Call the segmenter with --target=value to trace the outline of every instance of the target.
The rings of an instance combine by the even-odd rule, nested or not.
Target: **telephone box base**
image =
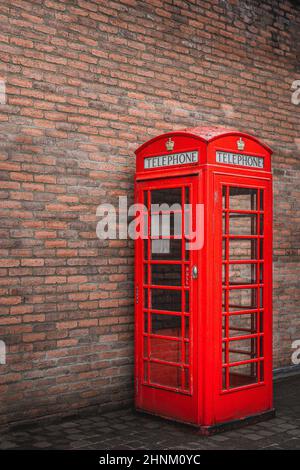
[[[163,416],[143,409],[135,408],[135,411],[140,414],[144,414],[149,415],[156,419],[166,419],[172,422],[178,422],[176,423],[189,427],[193,433],[193,431],[200,435],[204,436],[208,436],[240,428],[275,418],[276,414],[275,409],[273,408],[264,412],[248,416],[244,418],[240,419],[233,420],[209,426],[199,426],[192,423],[187,423],[167,416]]]
[[[274,407],[273,409],[260,413],[253,415],[248,416],[244,418],[230,421],[223,423],[216,424],[211,426],[200,426],[198,433],[202,435],[207,436],[219,433],[236,429],[244,427],[250,425],[254,424],[274,418],[276,414]]]

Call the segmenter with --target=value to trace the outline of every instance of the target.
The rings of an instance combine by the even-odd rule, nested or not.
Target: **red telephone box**
[[[141,236],[135,243],[135,400],[137,409],[171,419],[196,425],[204,435],[227,427],[274,416],[272,396],[272,200],[271,149],[252,136],[225,128],[197,128],[171,132],[154,138],[140,146],[136,152],[135,198],[137,203],[142,204]]]

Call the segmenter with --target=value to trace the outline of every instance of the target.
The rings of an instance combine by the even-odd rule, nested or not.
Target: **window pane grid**
[[[263,226],[264,209],[263,204],[263,191],[255,188],[236,187],[228,185],[223,185],[222,192],[222,214],[223,218],[222,227],[223,253],[222,262],[222,387],[224,391],[260,383],[263,379],[263,368],[264,364],[263,349],[263,343],[264,335],[262,330],[264,285],[263,256],[263,245],[264,241]],[[239,246],[239,242],[245,244]]]
[[[257,324],[257,328],[259,332],[260,330],[260,316],[259,311],[261,304],[259,300],[258,304]],[[260,230],[261,222],[262,222],[260,214],[258,214],[257,219],[257,231],[260,235]],[[257,206],[259,210],[261,206],[261,202],[260,200],[262,195],[262,191],[260,189],[257,196],[258,200],[257,201]],[[261,353],[260,348],[261,340],[260,342],[260,338],[257,342],[257,356],[260,357]],[[260,249],[261,249],[260,243],[258,243],[258,248],[257,246],[258,254],[257,252],[258,258],[259,260],[261,257]],[[259,366],[257,372],[258,377],[258,381],[259,383],[261,379],[260,374],[260,368]],[[256,266],[257,270],[257,279],[260,279],[259,265]],[[261,292],[259,288],[259,286],[257,286],[257,296],[258,300]],[[264,305],[264,302],[262,302],[262,305]]]
[[[176,234],[157,235],[159,219],[151,217],[163,214],[181,214],[181,230],[183,234],[185,221],[184,211],[162,211],[148,211],[148,239],[144,245],[144,280],[143,284],[144,300],[144,317],[148,321],[143,330],[144,358],[144,383],[153,386],[169,390],[177,390],[183,393],[190,393],[191,376],[190,351],[190,317],[189,313],[190,271],[190,262],[187,255],[184,236]],[[189,197],[191,189],[190,184],[174,188],[177,198],[176,203],[180,203],[183,209],[185,203],[189,203]],[[151,208],[151,201],[162,203],[160,190],[148,190],[144,192],[147,202],[147,207]],[[155,240],[164,240],[176,240],[177,245],[169,245],[169,251],[159,251],[151,252],[157,248],[153,244]],[[172,198],[171,188],[166,197]],[[156,231],[155,235],[151,234],[151,230]],[[173,299],[173,293],[177,295]]]
[[[181,301],[181,309],[182,313],[181,320],[181,329],[182,333],[181,350],[181,357],[183,364],[185,361],[185,346],[184,339],[186,335],[185,334],[185,319],[183,313],[185,310],[185,293],[184,289],[186,288],[184,282],[182,282],[181,285],[182,290]],[[185,190],[186,189],[182,188],[181,195],[181,207],[184,208],[185,204]],[[182,243],[181,246],[181,259],[184,260],[185,258],[185,243]],[[185,234],[185,218],[183,213],[182,216],[182,233]],[[184,384],[184,380],[185,376],[184,374],[184,370],[182,367],[181,372],[181,383]],[[181,267],[182,271],[182,281],[185,277],[185,273],[183,264]]]

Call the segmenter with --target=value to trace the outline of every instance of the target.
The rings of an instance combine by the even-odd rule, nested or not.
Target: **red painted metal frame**
[[[169,418],[193,424],[205,429],[234,420],[242,420],[247,417],[265,413],[273,408],[272,399],[272,197],[271,150],[254,137],[236,131],[196,128],[191,130],[173,132],[156,137],[142,145],[137,151],[137,165],[135,191],[135,200],[142,203],[142,192],[157,188],[180,187],[187,185],[192,188],[192,204],[204,203],[204,244],[203,249],[191,252],[190,262],[181,266],[189,265],[190,273],[192,265],[198,265],[198,280],[191,281],[191,315],[192,342],[191,390],[174,389],[145,383],[143,376],[142,327],[143,315],[143,240],[135,241],[135,399],[138,409]],[[264,258],[260,263],[255,260],[235,260],[234,264],[246,263],[256,265],[256,279],[249,284],[229,286],[228,281],[224,288],[232,290],[242,288],[256,290],[263,289],[263,305],[255,310],[244,310],[243,315],[250,313],[257,316],[256,333],[245,332],[231,340],[264,337],[263,355],[257,344],[257,356],[238,361],[238,364],[263,363],[264,376],[259,369],[257,383],[228,388],[228,348],[226,354],[226,363],[222,364],[222,319],[229,314],[222,312],[222,265],[229,266],[233,260],[222,261],[222,239],[231,239],[231,235],[223,237],[222,228],[222,187],[252,188],[263,191],[264,203],[263,212],[258,205],[255,210],[234,210],[233,213],[257,215],[256,233],[250,235],[233,235],[237,239],[263,239]],[[143,161],[145,157],[171,154],[188,150],[199,150],[199,162],[193,164],[144,170]],[[216,150],[263,157],[264,168],[252,168],[216,163]],[[173,151],[166,151],[166,141],[170,138],[176,143]],[[260,213],[264,218],[264,237],[259,235]],[[237,141],[240,137],[245,142],[244,150],[237,150]],[[260,311],[264,317],[264,330],[260,331],[259,319]],[[226,387],[222,383],[222,366],[226,369]],[[259,277],[259,266],[264,265],[262,283]],[[183,285],[178,289],[185,290],[187,285]],[[173,290],[174,286],[161,286]],[[240,315],[238,310],[231,315]],[[228,343],[228,334],[223,342]],[[162,288],[157,285],[150,288]],[[146,284],[147,289],[152,284]],[[175,262],[169,261],[170,266]],[[224,213],[229,214],[227,208]]]

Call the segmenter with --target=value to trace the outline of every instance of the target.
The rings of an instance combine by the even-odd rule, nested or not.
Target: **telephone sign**
[[[169,166],[189,164],[198,162],[198,151],[187,151],[189,152],[184,152],[152,157],[148,157],[144,159],[144,169],[150,169]]]

